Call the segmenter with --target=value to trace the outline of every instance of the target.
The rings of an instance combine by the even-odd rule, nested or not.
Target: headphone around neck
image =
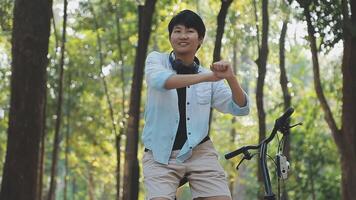
[[[189,65],[185,65],[182,60],[178,59],[175,59],[175,56],[173,51],[172,50],[169,56],[169,60],[171,65],[174,71],[175,70],[177,72],[187,71],[187,69],[192,69],[193,67],[193,73],[195,73],[195,74],[199,72],[199,68],[200,62],[198,58],[196,57],[194,57],[194,61],[193,64]]]

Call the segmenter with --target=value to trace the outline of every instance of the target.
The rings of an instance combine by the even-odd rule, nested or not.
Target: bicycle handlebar
[[[230,159],[242,153],[251,149],[259,149],[263,142],[268,144],[274,137],[277,131],[278,130],[282,128],[285,124],[287,119],[291,116],[294,111],[294,109],[292,108],[288,108],[283,114],[282,116],[276,119],[274,127],[270,136],[257,145],[254,145],[244,146],[232,152],[225,154],[225,159]]]
[[[293,114],[294,110],[294,109],[290,107],[290,108],[287,109],[284,114],[275,121],[275,127],[279,128],[284,125],[287,119]]]

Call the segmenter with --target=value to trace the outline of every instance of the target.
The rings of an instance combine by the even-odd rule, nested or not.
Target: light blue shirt
[[[192,154],[192,149],[195,147],[207,136],[208,132],[210,109],[212,107],[223,113],[229,113],[236,116],[248,115],[249,111],[249,101],[245,92],[247,104],[243,107],[238,106],[233,100],[231,90],[224,82],[223,80],[215,82],[204,82],[192,85],[186,87],[186,119],[180,119],[178,104],[178,97],[176,89],[165,89],[164,85],[167,79],[176,73],[172,68],[169,59],[169,54],[165,54],[157,52],[151,52],[147,57],[145,65],[145,77],[148,89],[147,92],[147,99],[145,103],[145,111],[144,116],[145,122],[143,130],[142,139],[145,147],[153,152],[154,161],[164,164],[168,164],[169,158],[171,154],[178,127],[179,120],[186,120],[187,136],[187,140],[180,151],[177,157],[177,161],[183,162],[189,158]],[[206,73],[211,71],[208,69],[199,66],[199,73]]]

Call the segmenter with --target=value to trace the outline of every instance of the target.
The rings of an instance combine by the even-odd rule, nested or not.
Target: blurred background
[[[295,107],[295,112],[291,119],[292,124],[303,122],[303,126],[292,129],[286,148],[291,165],[289,179],[281,183],[282,199],[351,199],[355,194],[356,140],[355,85],[356,81],[355,2],[335,0],[295,0],[291,1],[269,0],[150,0],[142,1],[120,0],[63,0],[43,1],[0,0],[0,157],[1,199],[88,200],[123,199],[127,200],[144,199],[145,194],[141,166],[143,147],[140,137],[142,132],[146,89],[143,72],[146,55],[152,51],[171,52],[167,27],[171,18],[181,10],[189,9],[198,13],[205,23],[207,30],[204,42],[197,55],[203,66],[209,67],[212,62],[223,59],[232,63],[238,79],[250,98],[251,113],[247,116],[236,118],[213,111],[210,135],[220,156],[220,160],[227,174],[232,195],[234,200],[261,199],[262,183],[258,179],[257,159],[243,163],[237,172],[235,168],[241,157],[226,161],[223,155],[244,145],[256,144],[270,134],[275,119],[288,107]],[[177,191],[178,200],[192,199],[187,183]],[[273,188],[277,192],[276,172],[270,159],[270,170]],[[269,154],[274,158],[279,144],[275,140],[269,148]]]

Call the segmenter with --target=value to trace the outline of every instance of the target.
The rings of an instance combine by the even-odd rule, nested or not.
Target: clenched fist
[[[211,65],[210,68],[218,78],[225,79],[231,78],[235,76],[233,71],[232,68],[231,63],[227,61],[222,60],[217,62],[216,62]]]

